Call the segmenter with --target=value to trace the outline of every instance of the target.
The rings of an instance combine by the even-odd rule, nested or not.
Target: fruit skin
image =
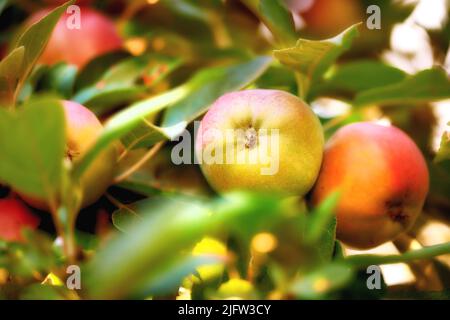
[[[4,199],[0,199],[0,239],[15,242],[19,242],[24,240],[21,233],[22,229],[25,228],[36,229],[39,224],[39,218],[32,214],[32,212],[22,203],[18,199],[14,198],[6,198]]]
[[[224,259],[227,257],[227,248],[224,243],[216,239],[209,237],[204,237],[201,241],[197,243],[191,253],[195,256],[213,256]],[[221,261],[213,264],[204,265],[197,267],[198,277],[194,277],[194,282],[200,282],[199,279],[202,281],[208,281],[219,277],[222,275],[225,268],[225,261]]]
[[[340,197],[337,206],[337,238],[350,246],[361,249],[371,248],[391,240],[412,226],[422,209],[429,187],[429,176],[427,166],[422,154],[413,141],[397,127],[388,127],[366,122],[361,122],[348,125],[338,130],[326,144],[323,164],[319,177],[312,193],[312,201],[315,206],[322,201],[334,191],[340,191]]]
[[[46,47],[39,60],[40,63],[52,65],[62,61],[81,67],[85,65],[94,58],[105,53],[120,49],[122,46],[122,40],[118,33],[114,24],[108,17],[94,10],[87,7],[81,7],[80,15],[81,29],[69,29],[67,26],[67,21],[73,14],[64,13],[55,28]],[[51,11],[51,9],[43,9],[32,15],[28,21],[27,25],[37,22]],[[69,22],[74,21],[70,18]]]
[[[200,159],[203,151],[213,145],[217,145],[224,148],[225,142],[215,139],[210,133],[217,130],[223,134],[229,129],[256,130],[264,129],[268,130],[279,129],[279,161],[278,172],[272,175],[261,175],[261,168],[268,168],[268,163],[224,164],[213,164],[201,163],[202,170],[209,183],[216,191],[223,192],[234,190],[247,190],[265,192],[274,192],[285,195],[304,195],[311,189],[317,177],[322,159],[324,140],[322,128],[318,119],[306,103],[295,96],[284,91],[256,89],[230,93],[224,95],[215,102],[204,117],[199,127],[195,146],[197,158]],[[253,147],[246,146],[242,149],[236,151],[237,154],[259,152],[260,144],[258,140]]]
[[[249,300],[253,300],[258,299],[257,293],[252,283],[246,280],[241,279],[233,278],[222,284],[217,291],[211,298],[215,300],[217,299],[228,300],[240,300],[244,299]]]
[[[306,11],[301,13],[302,18],[305,20],[309,32],[316,36],[325,37],[335,36],[347,28],[356,23],[363,21],[365,18],[362,6],[358,0],[315,0],[312,5]]]
[[[63,4],[67,2],[69,0],[45,0],[44,2],[50,5],[58,5],[58,6]],[[92,3],[94,1],[92,0],[77,0],[75,3],[75,5],[88,5]]]
[[[65,112],[66,122],[67,152],[66,157],[74,163],[87,152],[96,141],[103,129],[102,125],[95,115],[88,109],[80,104],[70,101],[63,101],[63,107]],[[82,202],[82,207],[85,207],[97,201],[104,193],[111,183],[114,177],[117,160],[117,149],[114,144],[101,152],[81,178],[80,183],[83,195]],[[20,195],[27,203],[36,208],[47,211],[50,209],[46,202],[39,199],[34,199],[26,195]]]

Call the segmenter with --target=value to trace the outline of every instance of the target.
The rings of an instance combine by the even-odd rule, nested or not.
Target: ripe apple
[[[200,162],[203,173],[212,187],[219,192],[234,190],[248,190],[266,192],[274,192],[285,195],[304,195],[311,189],[317,177],[322,159],[324,141],[323,132],[319,120],[306,103],[295,96],[284,91],[256,89],[230,93],[224,95],[215,102],[202,120],[198,130],[195,147],[197,158]],[[227,152],[228,147],[234,148],[235,153]],[[221,153],[223,157],[223,164],[219,163]],[[219,161],[212,161],[215,157]]]
[[[366,122],[361,122],[348,125],[338,130],[326,144],[323,165],[316,184],[312,193],[312,202],[316,205],[323,200],[334,191],[340,191],[340,199],[337,205],[337,238],[350,246],[362,249],[374,247],[391,240],[413,225],[423,206],[428,191],[429,177],[427,166],[423,156],[413,141],[399,129]]]
[[[48,43],[38,62],[51,65],[62,61],[82,67],[95,57],[122,48],[122,40],[118,33],[114,24],[108,17],[88,7],[80,7],[80,28],[73,28],[75,14],[66,12],[57,23]],[[51,9],[43,9],[32,15],[28,21],[27,26],[38,21],[50,12]]]
[[[13,242],[23,241],[23,238],[21,232],[23,228],[37,229],[39,222],[39,218],[32,214],[32,212],[22,203],[18,199],[12,198],[7,198],[3,199],[0,199],[0,239],[8,241],[15,241]]]
[[[312,34],[322,37],[329,37],[334,36],[354,24],[360,22],[364,19],[364,12],[359,0],[314,0],[311,6],[304,12],[300,13],[303,19],[305,20],[308,31]]]
[[[95,115],[90,110],[78,103],[70,101],[63,101],[63,105],[66,119],[66,126],[67,148],[66,157],[74,163],[89,150],[101,133],[103,129],[102,125]],[[80,183],[83,195],[82,204],[83,208],[95,202],[102,196],[113,180],[117,159],[117,149],[114,145],[104,150],[95,160],[81,178]],[[21,194],[22,198],[32,206],[39,209],[48,211],[48,204],[44,201]]]
[[[45,0],[44,2],[50,5],[61,5],[67,2],[69,0]],[[92,3],[94,1],[92,0],[78,0],[74,3],[77,5],[88,5]]]

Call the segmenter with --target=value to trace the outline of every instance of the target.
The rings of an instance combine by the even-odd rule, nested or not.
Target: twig
[[[444,289],[432,261],[412,261],[408,263],[408,264],[412,272],[416,278],[416,285],[420,291],[427,290],[438,291]],[[402,234],[395,240],[393,242],[396,248],[402,253],[408,252],[413,246],[423,248],[422,244],[415,239],[406,234]]]
[[[125,180],[135,172],[138,170],[149,160],[159,151],[164,144],[164,140],[155,145],[137,162],[127,170],[123,173],[118,176],[114,179],[114,184],[117,184]]]
[[[355,267],[362,267],[372,265],[377,265],[399,263],[433,258],[433,257],[450,253],[450,242],[426,247],[420,249],[406,252],[402,254],[398,255],[374,255],[366,254],[354,255],[344,259],[344,261]]]

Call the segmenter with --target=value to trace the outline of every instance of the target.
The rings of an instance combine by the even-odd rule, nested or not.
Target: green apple
[[[324,143],[323,131],[320,122],[308,105],[297,97],[284,91],[256,89],[225,94],[214,103],[201,122],[197,134],[195,146],[197,160],[201,165],[202,171],[212,187],[219,192],[225,192],[233,190],[245,190],[277,193],[281,195],[304,195],[311,189],[317,177],[321,165]]]

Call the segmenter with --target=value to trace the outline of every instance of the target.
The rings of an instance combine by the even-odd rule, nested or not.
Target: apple
[[[363,21],[365,17],[362,5],[358,0],[313,0],[311,6],[304,11],[300,13],[301,16],[305,21],[308,30],[311,34],[322,37],[329,37],[334,36],[354,24]]]
[[[217,291],[211,298],[215,300],[216,299],[229,300],[240,300],[244,299],[249,300],[253,300],[258,298],[258,295],[252,283],[248,281],[243,279],[233,278],[221,284]]]
[[[234,190],[246,190],[277,193],[281,195],[304,195],[311,189],[317,177],[322,159],[324,140],[322,128],[318,119],[308,105],[297,97],[285,91],[256,89],[229,93],[222,96],[215,102],[203,118],[198,129],[195,146],[196,155],[206,179],[217,192],[224,192]]]
[[[224,243],[216,239],[209,237],[205,237],[193,248],[192,253],[195,256],[210,256],[220,258],[223,260],[227,257],[227,248]],[[195,282],[200,282],[196,279],[200,278],[201,281],[208,281],[220,277],[223,273],[225,269],[225,261],[219,261],[219,262],[212,264],[202,265],[197,268],[198,277],[194,277],[193,280]]]
[[[71,28],[75,21],[75,13],[64,13],[55,27],[47,45],[39,60],[40,63],[52,65],[62,61],[81,67],[97,56],[122,48],[122,40],[118,33],[114,24],[109,18],[93,9],[86,7],[80,7],[80,28]],[[52,10],[48,8],[39,11],[32,15],[28,20],[27,25],[37,22]]]
[[[365,249],[377,246],[383,243],[394,239],[400,234],[412,226],[422,209],[429,188],[429,175],[425,160],[417,146],[404,132],[393,126],[389,127],[367,122],[361,122],[348,125],[341,128],[330,138],[325,147],[324,160],[320,174],[312,193],[312,202],[316,206],[334,191],[340,192],[340,197],[336,208],[337,220],[337,238],[353,248]]]
[[[66,119],[66,131],[67,147],[66,158],[75,163],[90,149],[102,132],[103,126],[96,116],[88,109],[80,104],[70,101],[63,101],[63,105]],[[111,183],[114,177],[117,160],[117,149],[114,144],[101,152],[81,178],[80,183],[82,194],[82,208],[94,203],[102,196]],[[47,211],[49,210],[49,206],[45,201],[21,194],[21,196],[27,203],[36,208]]]
[[[16,242],[23,241],[22,233],[21,233],[24,228],[36,229],[39,224],[39,218],[32,214],[32,212],[22,203],[18,199],[10,197],[8,198],[0,199],[0,240],[12,241]]]
[[[69,0],[44,0],[44,2],[50,5],[58,5],[58,6],[63,4],[67,2]],[[92,3],[94,1],[92,0],[77,0],[75,3],[75,5],[88,5]]]

